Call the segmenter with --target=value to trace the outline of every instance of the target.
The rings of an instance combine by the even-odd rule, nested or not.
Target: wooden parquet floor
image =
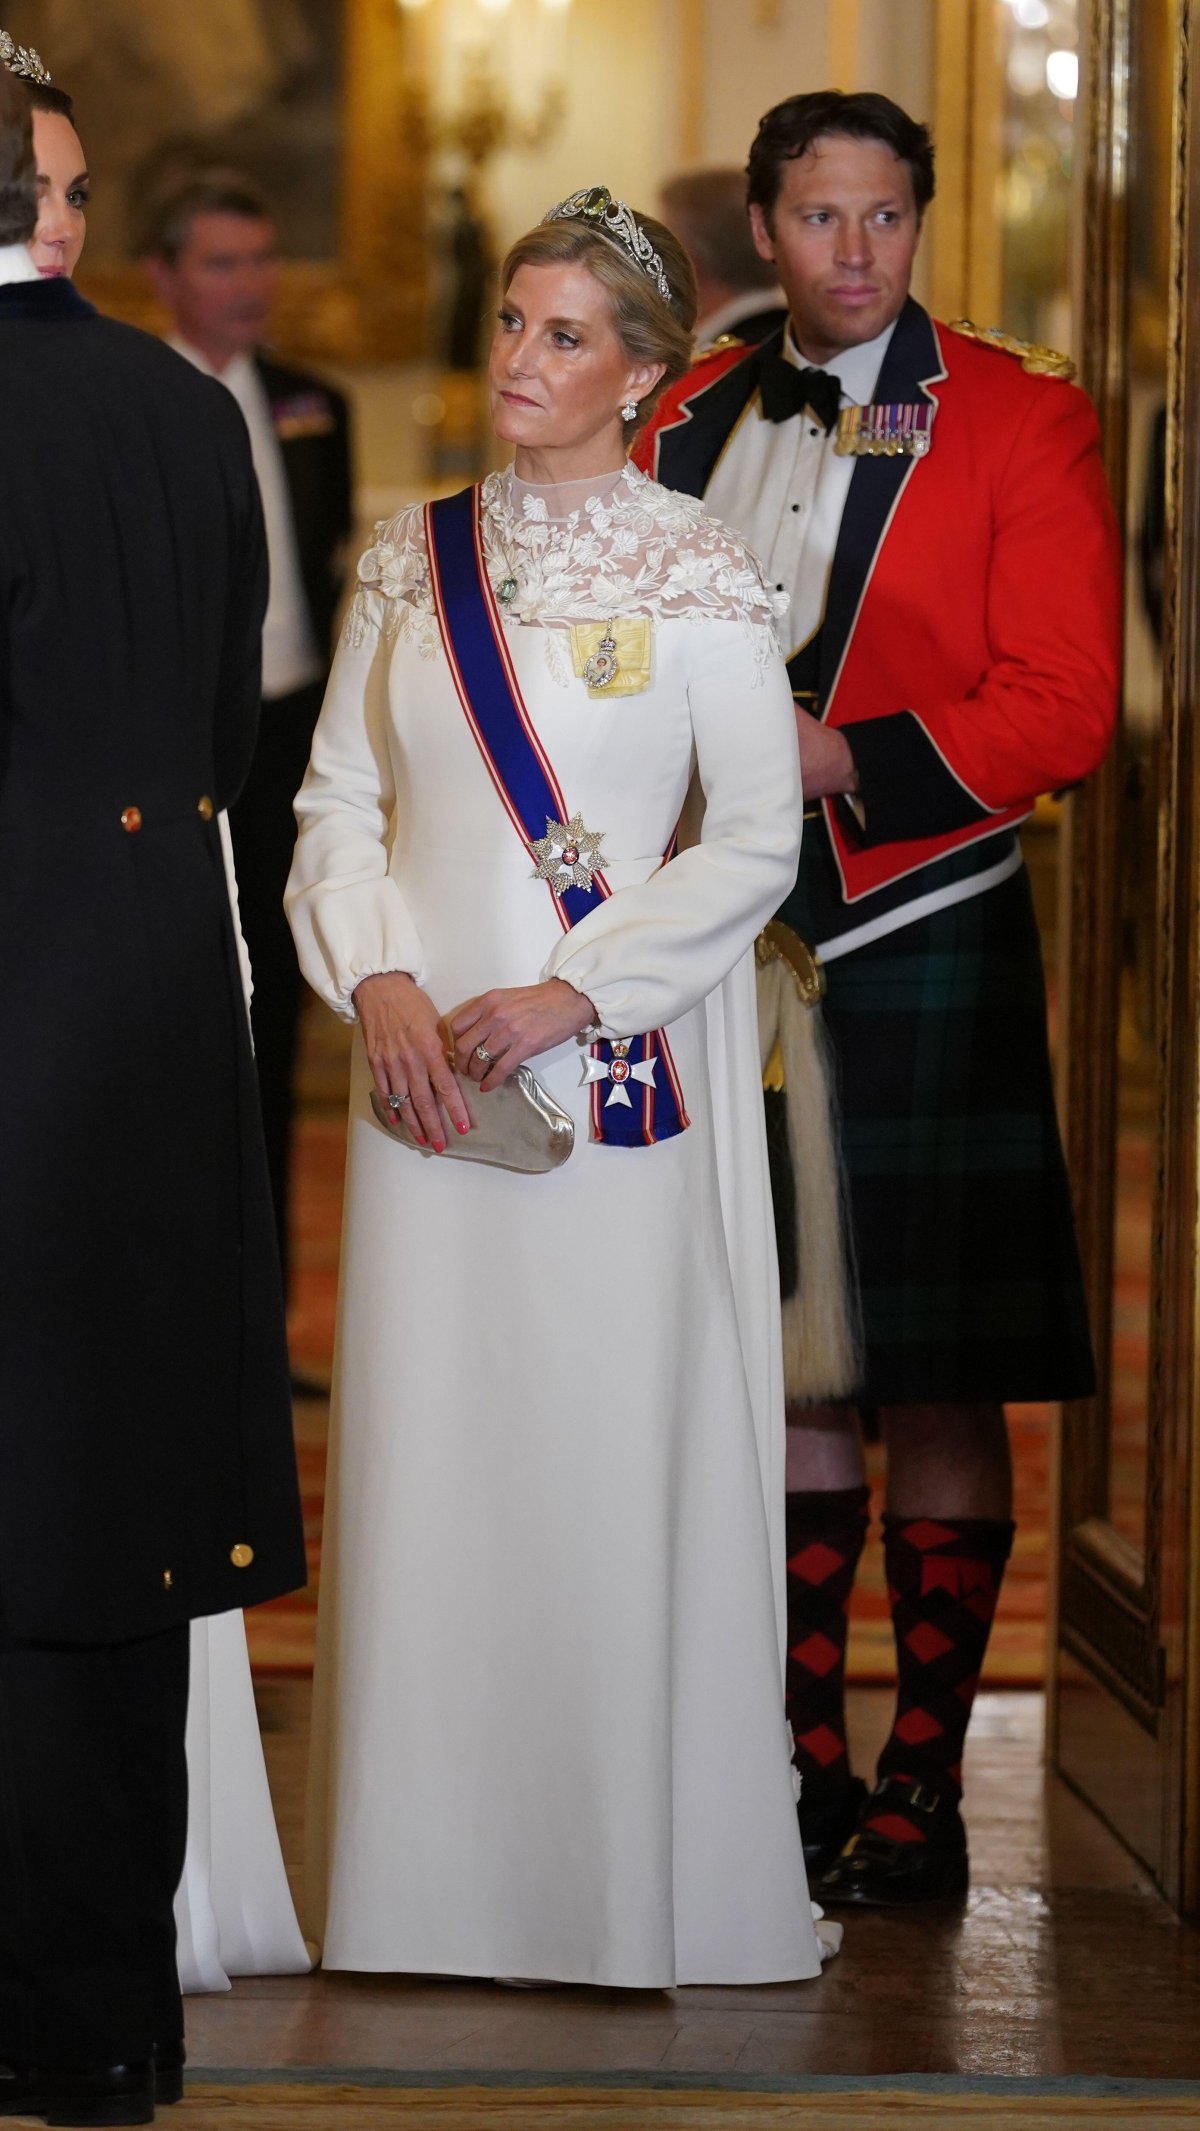
[[[412,2114],[412,2089],[436,2085],[439,2111],[487,2086],[492,2117],[432,2115],[433,2125],[522,2121],[513,2112],[512,2089],[537,2086],[536,2108],[549,2107],[548,2088],[570,2084],[571,2109],[595,2100],[597,2125],[635,2124],[629,2093],[588,2093],[618,2081],[671,2090],[654,2096],[654,2126],[667,2102],[714,2085],[714,2123],[736,2122],[733,2088],[758,2089],[743,2100],[779,2102],[772,2090],[796,2082],[1175,2080],[1190,2083],[1200,2111],[1200,1930],[1180,1924],[1104,1827],[1041,1763],[1042,1698],[1034,1693],[986,1693],[967,1747],[967,1799],[974,1879],[965,1911],[849,1914],[843,1951],[818,1979],[797,1985],[661,1992],[506,1990],[486,1981],[322,1973],[241,1981],[227,1994],[187,2000],[187,2043],[197,2077],[221,2085],[221,2069],[232,2067],[277,2084],[332,2067],[408,2083],[388,2101],[406,2127],[421,2120]],[[264,1682],[259,1690],[267,1757],[287,1862],[303,1917],[301,1828],[309,1685],[299,1679]],[[336,2124],[329,2091],[286,2096],[286,2106],[309,2114],[230,2115],[252,2098],[221,2094],[210,2120],[224,2131],[242,2123]],[[846,2115],[842,2095],[809,2092],[803,2099],[805,2131],[830,2123],[891,2126],[916,2119],[884,2114],[878,2093]],[[858,1690],[850,1701],[854,1752],[864,1767],[883,1741],[891,1698],[882,1690]],[[1188,2122],[1159,2116],[1045,2115],[1045,2122]],[[931,2121],[974,2123],[922,2094]],[[360,2121],[383,2131],[382,2102],[362,2099]],[[171,2112],[177,2131],[203,2120]],[[525,2121],[541,2131],[533,2097]]]
[[[1173,2097],[1031,2096],[916,2093],[888,2090],[795,2097],[678,2093],[669,2095],[633,2089],[609,2093],[558,2089],[494,2091],[482,2088],[383,2090],[345,2084],[315,2088],[275,2083],[252,2089],[217,2085],[201,2088],[171,2115],[173,2131],[410,2131],[806,2131],[923,2131],[930,2125],[950,2131],[1101,2131],[1163,2131],[1200,2124],[1200,2100]]]

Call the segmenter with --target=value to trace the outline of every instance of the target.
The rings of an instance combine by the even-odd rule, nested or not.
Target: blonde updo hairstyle
[[[698,303],[695,276],[689,257],[671,230],[652,217],[636,214],[638,223],[660,257],[672,294],[668,303],[655,283],[616,239],[579,220],[544,223],[517,240],[506,255],[500,271],[500,294],[505,295],[518,268],[581,263],[608,292],[613,326],[630,362],[664,364],[664,377],[640,402],[636,420],[623,424],[627,445],[651,416],[662,392],[690,369]]]

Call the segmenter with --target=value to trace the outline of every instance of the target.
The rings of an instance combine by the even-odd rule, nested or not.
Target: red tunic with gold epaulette
[[[825,803],[847,902],[857,901],[950,853],[1021,821],[1041,794],[1074,784],[1099,765],[1112,735],[1117,701],[1123,601],[1120,544],[1100,455],[1098,424],[1087,395],[1061,378],[1026,373],[1018,356],[925,320],[940,375],[925,375],[921,390],[935,405],[929,453],[908,461],[867,567],[840,659],[821,703],[824,719],[847,733],[860,779],[861,824],[842,800]],[[712,351],[666,393],[634,455],[659,480],[659,441],[690,420],[703,421],[708,389],[758,352],[734,347]]]

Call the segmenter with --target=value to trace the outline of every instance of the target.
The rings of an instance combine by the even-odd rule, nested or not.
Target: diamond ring
[[[412,1099],[410,1094],[406,1093],[402,1095],[390,1095],[386,1098],[388,1106],[393,1112],[397,1111]]]
[[[482,1043],[475,1047],[474,1055],[482,1062],[489,1065],[496,1061],[497,1054],[491,1053]]]

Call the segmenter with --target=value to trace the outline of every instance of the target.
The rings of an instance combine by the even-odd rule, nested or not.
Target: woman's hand
[[[567,1040],[597,1019],[592,1002],[564,980],[553,979],[530,986],[496,989],[466,1002],[448,1020],[455,1041],[458,1070],[478,1082],[483,1093],[500,1086],[526,1060]]]
[[[352,994],[375,1084],[382,1098],[401,1097],[403,1106],[392,1114],[397,1126],[405,1125],[419,1145],[432,1144],[436,1152],[444,1152],[448,1126],[461,1134],[470,1129],[470,1118],[448,1058],[446,1038],[434,1004],[406,973],[392,972],[365,977]]]

